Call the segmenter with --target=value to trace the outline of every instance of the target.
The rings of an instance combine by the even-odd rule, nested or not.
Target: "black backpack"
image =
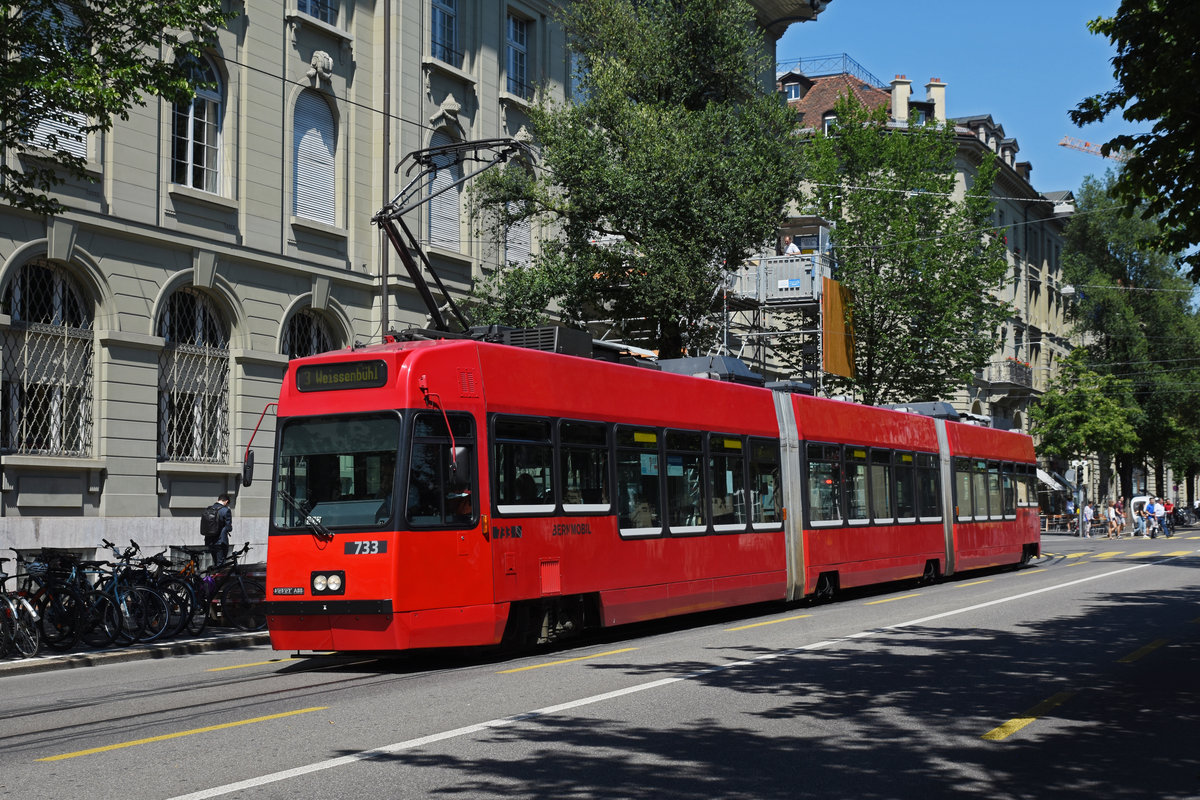
[[[219,537],[222,527],[219,511],[221,507],[220,503],[215,503],[211,506],[207,507],[202,511],[200,519],[200,530],[206,543],[210,543],[214,541]]]

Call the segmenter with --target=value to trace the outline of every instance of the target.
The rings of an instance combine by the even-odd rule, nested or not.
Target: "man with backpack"
[[[227,493],[221,493],[214,504],[202,510],[200,525],[205,544],[213,560],[214,565],[223,563],[226,559],[229,551],[230,535],[232,531],[232,512],[229,506],[231,496]]]

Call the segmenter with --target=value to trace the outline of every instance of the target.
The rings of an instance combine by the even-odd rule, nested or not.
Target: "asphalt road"
[[[1200,646],[1200,531],[1183,531],[1172,540],[1044,538],[1045,556],[1029,569],[967,574],[934,586],[899,585],[845,596],[829,605],[772,606],[625,629],[566,648],[507,657],[484,653],[431,653],[391,660],[338,656],[294,658],[260,647],[0,677],[0,797],[247,798],[842,798],[1200,798],[1200,701],[1196,689]]]

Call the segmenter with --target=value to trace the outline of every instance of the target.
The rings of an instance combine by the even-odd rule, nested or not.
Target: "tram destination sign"
[[[387,381],[387,364],[381,360],[369,360],[306,365],[299,367],[296,372],[296,386],[299,391],[306,392],[376,388],[384,386]]]

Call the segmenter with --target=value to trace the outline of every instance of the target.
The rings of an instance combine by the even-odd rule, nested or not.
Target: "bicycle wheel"
[[[169,578],[161,581],[156,588],[166,600],[169,614],[168,624],[161,638],[171,638],[182,632],[186,627],[193,613],[195,602],[194,595],[190,586],[186,581],[178,578]]]
[[[150,642],[160,638],[165,631],[170,619],[170,613],[167,601],[159,591],[143,586],[135,586],[126,592],[125,599],[131,610],[130,618],[137,621],[136,632],[133,632],[134,640],[140,642]]]
[[[63,651],[71,649],[76,643],[79,635],[78,626],[79,616],[83,606],[80,596],[73,590],[66,587],[47,587],[37,599],[36,607],[40,617],[40,630],[42,642],[52,649]]]
[[[39,651],[41,642],[39,625],[32,607],[18,598],[13,601],[17,610],[13,621],[11,635],[14,646],[21,655],[27,657],[34,657]]]
[[[80,601],[81,608],[78,622],[79,640],[88,646],[94,648],[104,648],[113,644],[122,627],[121,612],[111,597],[98,591],[93,591]]]
[[[0,657],[6,656],[16,648],[14,638],[16,614],[15,607],[7,596],[0,596]]]
[[[257,581],[234,577],[227,581],[221,593],[221,611],[226,624],[239,629],[249,631],[263,630],[266,626],[266,615],[264,610],[265,588],[263,584]]]
[[[200,578],[196,578],[190,584],[195,600],[185,627],[188,634],[195,636],[203,632],[209,621],[209,612],[211,605],[210,587]]]

